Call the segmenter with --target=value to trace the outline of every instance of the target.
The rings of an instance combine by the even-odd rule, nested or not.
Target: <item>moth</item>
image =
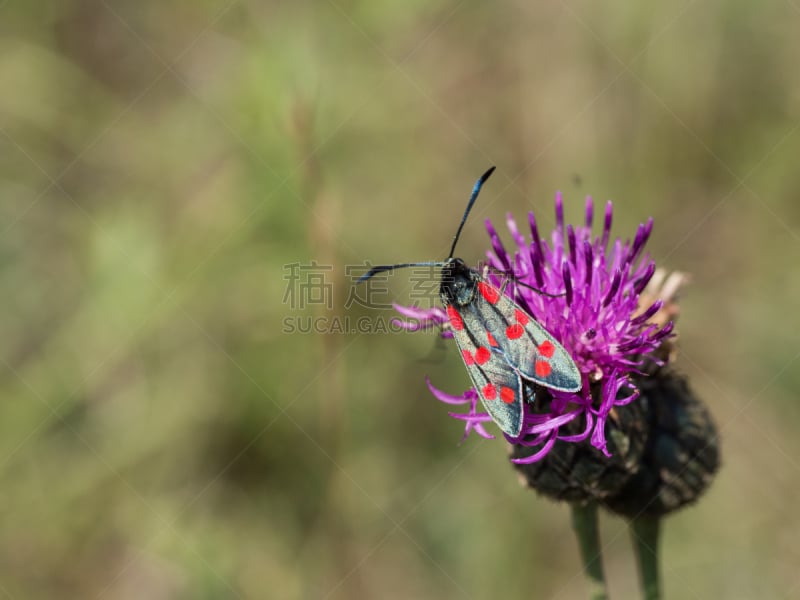
[[[519,437],[523,424],[523,402],[534,402],[536,385],[558,391],[576,392],[583,386],[579,369],[570,355],[556,339],[530,315],[489,281],[487,276],[467,266],[463,259],[453,257],[458,239],[483,185],[496,168],[492,167],[476,181],[452,244],[448,258],[444,261],[394,264],[373,267],[357,281],[361,283],[379,273],[407,267],[430,266],[441,268],[440,297],[464,364],[485,409],[502,431],[512,437]]]

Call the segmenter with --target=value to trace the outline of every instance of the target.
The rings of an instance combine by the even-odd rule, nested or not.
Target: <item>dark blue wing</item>
[[[462,357],[473,384],[486,410],[498,426],[507,434],[514,437],[519,436],[522,425],[523,397],[523,382],[519,374],[507,361],[497,347],[493,347],[486,336],[486,330],[465,313],[460,311],[461,320],[457,320],[458,326],[452,329]],[[450,305],[449,311],[456,310]]]
[[[506,361],[519,375],[525,379],[554,390],[573,392],[580,390],[582,383],[580,371],[572,358],[559,342],[536,321],[509,298],[484,280],[477,283],[478,292],[472,302],[460,309],[463,322],[482,326],[483,331],[472,331],[478,339],[487,339],[495,343],[505,357]]]

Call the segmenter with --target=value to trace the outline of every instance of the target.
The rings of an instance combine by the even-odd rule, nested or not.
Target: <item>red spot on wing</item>
[[[555,347],[548,339],[538,346],[538,352],[546,358],[551,358],[555,351]]]
[[[457,331],[463,330],[464,326],[463,321],[460,315],[456,309],[452,305],[448,305],[446,310],[449,318],[450,324],[453,329]]]
[[[518,323],[523,326],[527,325],[530,319],[529,316],[519,309],[515,309],[515,317]]]
[[[498,345],[495,339],[489,331],[487,330],[486,332],[488,341],[491,346],[497,347]]]
[[[484,299],[491,304],[495,304],[499,299],[499,291],[492,286],[482,281],[478,281],[478,287]]]
[[[484,399],[489,400],[494,400],[496,397],[496,388],[494,384],[489,383],[483,387],[482,392]]]
[[[491,352],[486,347],[482,346],[476,350],[475,355],[475,362],[479,365],[485,364],[489,360],[491,356]]]
[[[466,349],[465,349],[463,350],[462,351],[462,357],[465,363],[468,367],[473,365],[475,361],[470,351]]]
[[[512,340],[520,338],[523,334],[524,330],[523,326],[518,323],[514,323],[506,328],[506,334],[508,338]]]
[[[550,365],[547,361],[539,360],[535,360],[535,372],[537,376],[543,378],[549,376],[552,370]]]
[[[515,394],[514,390],[508,387],[503,386],[500,391],[500,397],[505,403],[509,404],[513,402],[515,398]]]

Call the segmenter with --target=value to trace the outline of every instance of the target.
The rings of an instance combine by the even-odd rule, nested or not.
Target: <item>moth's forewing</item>
[[[475,388],[485,408],[497,425],[507,434],[514,437],[519,436],[522,425],[523,397],[523,382],[516,370],[507,362],[503,354],[487,335],[487,329],[475,321],[471,312],[462,310],[458,311],[451,305],[448,309],[454,336],[462,358]]]
[[[572,392],[580,390],[582,383],[580,371],[572,358],[559,342],[534,319],[509,298],[501,293],[493,286],[484,280],[477,284],[478,290],[474,301],[463,307],[462,316],[463,322],[481,323],[486,331],[490,334],[504,354],[508,363],[524,378],[551,389]]]

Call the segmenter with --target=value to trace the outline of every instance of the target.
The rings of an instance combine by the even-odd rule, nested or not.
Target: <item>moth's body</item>
[[[461,258],[450,258],[445,262],[441,272],[440,297],[444,306],[453,305],[460,307],[467,305],[473,301],[477,292],[477,284],[481,279],[480,275],[468,267]]]
[[[458,237],[481,187],[495,168],[491,168],[476,183],[451,248],[450,257],[443,262],[425,263],[408,263],[374,267],[359,280],[363,281],[381,272],[412,266],[441,266],[440,297],[466,368],[486,410],[502,430],[511,437],[519,437],[523,426],[523,401],[534,402],[535,384],[559,391],[574,392],[580,390],[582,381],[577,365],[556,339],[509,297],[493,286],[488,279],[466,265],[463,260],[452,256]]]
[[[440,294],[453,334],[470,377],[487,411],[506,434],[513,437],[519,437],[523,423],[523,401],[533,402],[535,395],[534,383],[555,390],[573,392],[579,390],[582,384],[579,370],[565,349],[538,322],[476,271],[470,268],[460,258],[450,258],[443,264]]]

